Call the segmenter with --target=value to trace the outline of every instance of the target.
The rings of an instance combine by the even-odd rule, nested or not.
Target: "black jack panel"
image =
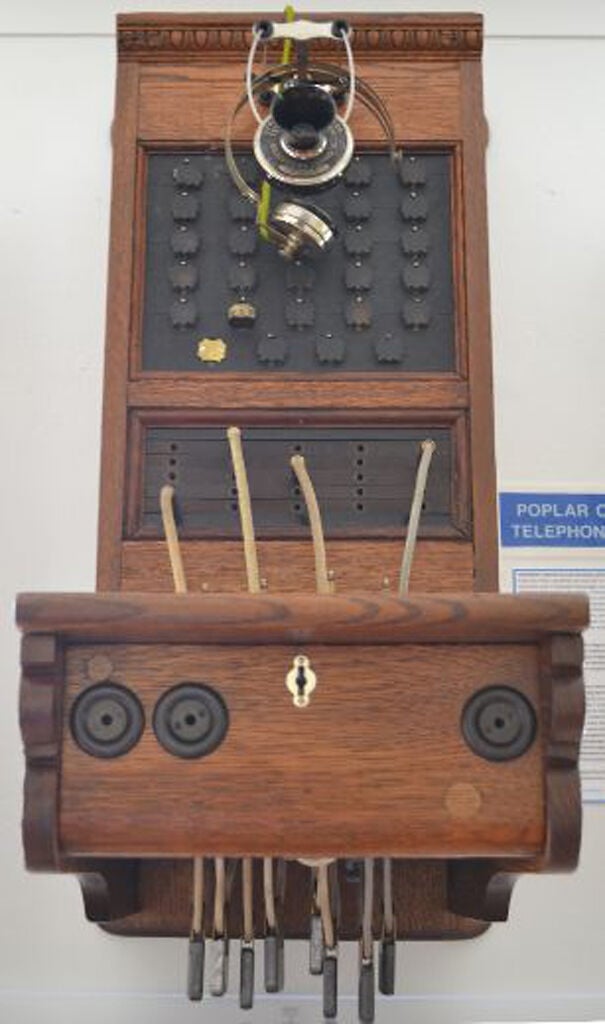
[[[332,250],[317,259],[304,257],[290,264],[258,236],[254,207],[235,190],[221,151],[151,151],[147,156],[146,251],[142,337],[142,369],[147,372],[170,371],[210,374],[284,371],[302,374],[389,372],[419,373],[452,372],[455,366],[455,328],[453,291],[451,211],[452,159],[448,151],[409,149],[398,167],[386,153],[361,152],[338,184],[311,197],[333,220],[338,234]],[[200,340],[219,337],[225,344],[222,360],[203,361],[199,353]],[[309,196],[273,187],[273,202],[287,197],[304,203]],[[240,156],[241,169],[254,181],[255,165],[252,156]],[[238,317],[236,306],[245,307]]]
[[[430,433],[437,446],[424,504],[422,536],[465,537],[469,532],[465,497],[452,482],[461,478],[455,469],[460,456],[454,429],[450,426],[426,424],[414,427],[286,427],[250,427],[246,429],[246,459],[257,537],[309,537],[309,522],[303,497],[289,460],[296,453],[304,456],[320,502],[326,536],[403,536],[409,510],[420,442]],[[175,487],[177,520],[183,537],[240,537],[237,488],[223,426],[149,426],[145,431],[142,494],[139,519],[134,531],[137,536],[162,537],[162,522],[157,497],[163,485]]]

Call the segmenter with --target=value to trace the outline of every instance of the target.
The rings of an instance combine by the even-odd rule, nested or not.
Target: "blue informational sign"
[[[499,496],[501,544],[506,547],[560,547],[583,548],[605,547],[605,494],[501,492]]]

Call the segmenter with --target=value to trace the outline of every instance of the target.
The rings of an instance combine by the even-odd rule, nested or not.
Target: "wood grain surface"
[[[226,65],[219,59],[205,62],[203,66],[146,68],[141,79],[139,137],[143,143],[160,143],[202,139],[207,144],[221,144],[224,134],[226,106],[234,107],[243,91],[241,66]],[[357,68],[359,76],[368,78],[389,107],[397,138],[418,143],[448,141],[461,137],[461,115],[457,96],[459,88],[459,71],[456,64],[416,64],[409,66],[381,61],[380,66],[358,59]],[[358,105],[350,122],[359,143],[383,142],[384,136],[374,117]],[[243,114],[237,121],[233,136],[235,142],[247,142],[255,130],[252,115]]]
[[[92,758],[77,747],[68,728],[71,703],[87,682],[86,662],[103,650],[88,646],[68,648],[61,787],[60,847],[66,855],[176,856],[215,855],[452,857],[457,856],[530,856],[541,852],[545,839],[541,735],[524,756],[508,763],[491,763],[473,754],[461,736],[460,719],[466,700],[487,685],[511,685],[525,693],[539,712],[537,650],[530,645],[412,645],[383,647],[378,663],[374,646],[339,647],[310,644],[303,647],[319,680],[306,709],[295,708],[284,681],[300,646],[226,648],[213,645],[114,645],[108,649],[113,666],[112,680],[133,689],[143,704],[147,725],[139,744],[124,757],[107,760]],[[151,727],[154,704],[171,687],[184,681],[210,684],[222,697],[229,711],[229,730],[223,744],[208,757],[189,761],[174,757],[160,746]],[[477,800],[464,815],[452,810],[451,790],[462,783],[477,790]]]
[[[308,379],[298,379],[293,375],[282,374],[263,380],[261,389],[258,380],[228,375],[210,379],[165,372],[138,372],[135,367],[128,389],[128,401],[131,406],[140,409],[166,409],[167,385],[170,386],[171,408],[203,412],[205,420],[212,422],[214,409],[223,417],[226,410],[241,419],[242,410],[254,410],[255,419],[260,420],[259,410],[320,410],[337,423],[348,416],[350,409],[355,410],[355,421],[375,419],[379,408],[382,418],[390,413],[391,419],[401,418],[402,413],[410,409],[417,419],[424,413],[425,419],[434,415],[434,410],[460,410],[468,406],[468,383],[450,374],[436,374],[429,378],[407,373],[405,380],[371,376],[372,404],[368,404],[368,379],[356,382],[350,375],[328,380],[316,379],[310,388]]]
[[[403,540],[330,541],[327,552],[328,564],[338,591],[371,590],[378,592],[385,586],[393,590],[397,583],[403,548]],[[473,590],[473,544],[466,542],[420,540],[417,546],[412,572],[411,587],[418,592],[452,592]],[[220,593],[246,591],[243,551],[240,541],[183,541],[181,546],[190,589]],[[311,544],[294,541],[259,541],[257,547],[262,576],[270,591],[313,593],[315,584]],[[172,584],[165,543],[156,541],[127,541],[122,544],[122,589],[126,591],[171,591]]]
[[[118,68],[114,121],[112,129],[113,157],[110,249],[108,275],[106,337],[103,400],[103,420],[98,538],[97,580],[98,586],[117,586],[121,574],[120,545],[124,498],[127,439],[127,390],[131,315],[130,300],[134,272],[133,268],[136,194],[135,190],[137,157],[136,146],[138,110],[139,69],[135,63]]]
[[[497,484],[494,439],[494,421],[490,313],[485,166],[485,151],[487,143],[487,129],[483,107],[482,78],[480,65],[466,63],[460,67],[460,105],[463,117],[464,157],[461,204],[463,220],[458,229],[458,240],[464,239],[464,319],[467,342],[470,401],[470,445],[472,453],[472,468],[471,472],[475,545],[475,590],[498,589],[498,533],[495,506]]]
[[[340,594],[124,594],[23,594],[17,600],[17,623],[26,632],[56,632],[65,637],[113,642],[134,641],[239,645],[265,645],[303,642],[339,645],[485,643],[536,641],[548,634],[582,630],[588,623],[588,598],[578,594],[464,594],[398,596],[367,592]],[[366,665],[366,672],[380,677],[381,663]]]

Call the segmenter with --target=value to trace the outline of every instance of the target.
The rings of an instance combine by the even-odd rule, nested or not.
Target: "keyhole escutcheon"
[[[311,694],[317,685],[317,677],[310,664],[308,657],[303,654],[299,654],[294,657],[292,665],[286,676],[286,687],[292,695],[294,707],[301,708],[308,706]]]

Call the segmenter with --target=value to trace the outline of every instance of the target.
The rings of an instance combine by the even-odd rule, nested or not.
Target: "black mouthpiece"
[[[317,144],[319,133],[331,124],[336,114],[336,106],[331,96],[318,85],[311,83],[297,83],[285,88],[275,99],[272,108],[272,115],[278,126],[286,131],[289,137],[288,141],[294,148],[302,150],[313,148]]]

